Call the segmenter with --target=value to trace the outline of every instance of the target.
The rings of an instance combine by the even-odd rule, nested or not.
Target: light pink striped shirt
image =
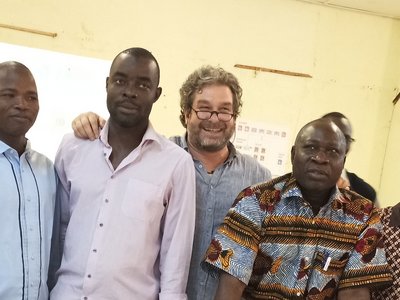
[[[155,132],[150,124],[140,145],[127,156],[114,171],[109,158],[112,150],[107,141],[108,131],[107,123],[99,139],[93,142],[76,138],[71,134],[65,136],[58,151],[55,164],[64,190],[62,197],[62,227],[67,225],[62,263],[58,273],[58,281],[51,294],[51,300],[101,300],[105,299],[176,300],[187,299],[185,291],[192,248],[195,216],[195,178],[192,158],[186,151]]]

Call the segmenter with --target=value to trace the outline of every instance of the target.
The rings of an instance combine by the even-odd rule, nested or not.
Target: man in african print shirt
[[[400,202],[398,204],[392,207],[384,208],[380,210],[383,227],[382,233],[383,233],[384,242],[385,250],[389,266],[392,272],[393,278],[393,284],[389,287],[383,290],[376,291],[372,293],[372,300],[389,300],[400,299]]]
[[[340,300],[369,300],[371,290],[391,284],[392,278],[384,253],[379,214],[371,201],[351,191],[337,188],[336,183],[344,166],[346,147],[345,137],[341,131],[331,120],[319,119],[306,124],[298,134],[291,155],[293,172],[266,182],[249,187],[241,192],[208,248],[202,267],[215,275],[220,275],[220,281],[215,300],[255,299],[298,299],[321,300],[335,299]]]

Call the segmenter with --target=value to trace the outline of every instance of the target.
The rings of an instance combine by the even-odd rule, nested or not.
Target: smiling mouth
[[[217,133],[222,131],[222,129],[218,128],[203,128],[204,131],[208,132]]]

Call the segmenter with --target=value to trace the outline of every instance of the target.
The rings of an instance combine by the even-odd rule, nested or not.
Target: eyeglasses
[[[200,120],[208,120],[211,118],[213,114],[217,114],[216,115],[219,121],[227,122],[231,120],[232,119],[234,115],[233,113],[229,113],[213,111],[198,111],[191,107],[191,111],[192,109],[196,114],[197,118]]]

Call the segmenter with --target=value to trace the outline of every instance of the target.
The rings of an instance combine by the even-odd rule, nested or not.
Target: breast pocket
[[[152,222],[159,221],[162,217],[164,210],[162,190],[160,187],[151,183],[135,179],[130,179],[127,184],[125,195],[123,197],[121,209],[123,214],[128,217],[136,220],[150,223]]]

